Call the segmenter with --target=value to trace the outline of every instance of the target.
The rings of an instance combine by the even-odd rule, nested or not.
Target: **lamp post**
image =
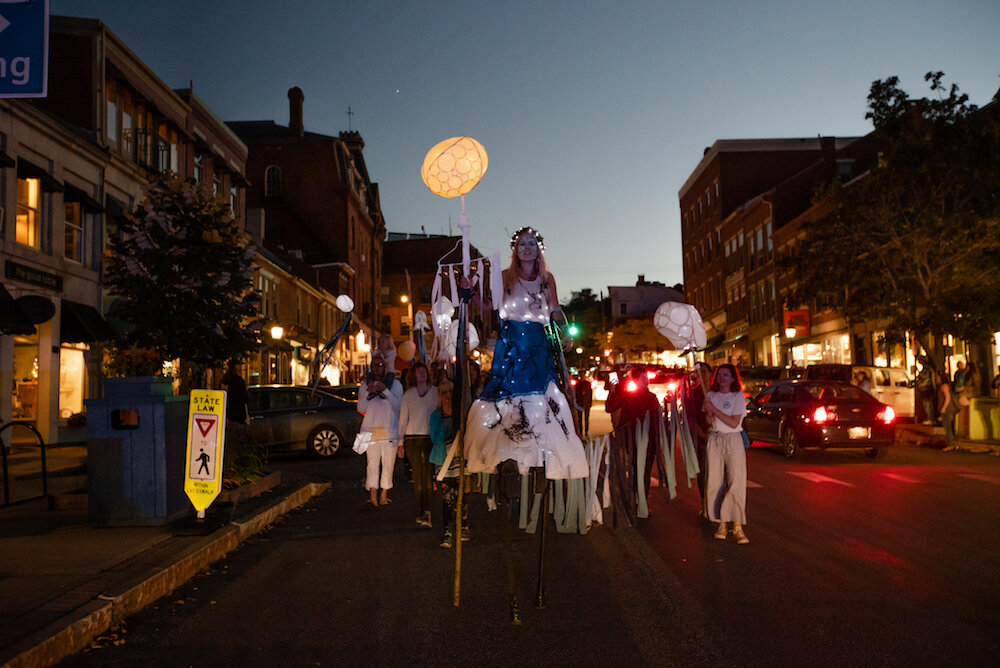
[[[272,347],[274,351],[273,356],[273,363],[269,365],[269,373],[271,382],[280,383],[280,350],[277,345],[277,341],[282,339],[284,332],[284,328],[279,325],[275,325],[270,328],[270,335],[272,342]]]

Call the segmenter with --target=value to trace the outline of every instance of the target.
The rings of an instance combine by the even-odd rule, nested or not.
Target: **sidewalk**
[[[908,424],[897,424],[896,433],[896,447],[903,446],[917,446],[942,449],[946,446],[945,436],[943,427],[919,424]],[[974,453],[991,453],[1000,456],[1000,440],[973,440],[956,435],[954,442],[957,450]]]
[[[197,525],[194,520],[165,527],[96,528],[84,509],[50,510],[50,497],[0,508],[0,666],[48,666],[87,646],[91,639],[175,588],[286,513],[326,490],[330,484],[300,480],[287,482],[255,498],[234,506],[218,502],[209,508],[205,522]],[[67,487],[85,487],[86,477],[79,475],[81,465],[85,473],[85,448],[53,448],[49,459],[50,491],[54,499],[70,497]],[[39,491],[38,472],[15,453],[8,464],[13,484],[34,480]]]

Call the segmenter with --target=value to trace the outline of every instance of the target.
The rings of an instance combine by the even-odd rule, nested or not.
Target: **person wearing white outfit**
[[[426,365],[421,362],[413,362],[409,368],[408,383],[412,385],[403,393],[399,422],[399,433],[403,440],[399,447],[401,457],[405,454],[410,463],[413,477],[413,483],[420,515],[416,519],[417,523],[424,527],[431,528],[432,476],[432,467],[428,459],[433,445],[430,435],[430,416],[440,405],[437,389],[429,383],[429,375]]]
[[[387,373],[385,360],[377,353],[372,357],[371,374],[359,388],[357,411],[364,416],[360,431],[371,433],[372,439],[365,452],[367,459],[366,486],[370,494],[369,502],[374,506],[389,504],[388,490],[392,488],[394,467],[398,449],[398,426],[403,390],[399,381]]]
[[[707,473],[705,497],[709,519],[719,525],[713,537],[723,540],[727,537],[727,522],[733,522],[733,534],[740,545],[750,543],[742,526],[746,523],[746,500],[747,478],[746,453],[743,437],[743,420],[746,414],[746,405],[737,371],[732,364],[721,364],[716,370],[702,409],[711,421],[711,427],[706,446],[706,463]]]
[[[490,374],[479,397],[472,406],[467,420],[466,451],[470,472],[496,472],[498,464],[513,459],[522,475],[533,467],[544,467],[548,479],[572,479],[589,477],[589,468],[582,443],[576,432],[569,404],[557,384],[558,374],[544,328],[553,320],[566,321],[558,305],[554,276],[546,269],[541,235],[531,227],[518,230],[511,239],[512,256],[510,268],[503,271],[503,296],[498,308],[500,324]],[[475,295],[472,302],[483,308],[493,308],[490,302],[484,306]]]

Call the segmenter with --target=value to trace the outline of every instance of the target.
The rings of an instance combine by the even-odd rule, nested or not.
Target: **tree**
[[[603,340],[601,304],[598,298],[589,287],[579,291],[572,291],[570,300],[563,305],[563,310],[568,320],[576,323],[580,329],[580,333],[576,340],[577,344],[585,348],[593,349],[599,347]]]
[[[223,198],[214,196],[208,187],[172,175],[158,177],[147,186],[145,202],[112,233],[106,283],[112,294],[121,298],[112,309],[112,315],[127,325],[119,343],[119,348],[138,347],[154,351],[164,358],[182,360],[182,387],[192,387],[193,375],[232,358],[242,357],[257,346],[257,333],[249,323],[256,317],[258,298],[252,287],[254,249]]]
[[[883,321],[890,336],[912,331],[925,350],[932,350],[932,341],[946,333],[970,340],[980,340],[1000,327],[1000,122],[996,102],[982,110],[968,103],[968,96],[942,84],[943,72],[926,74],[933,97],[913,100],[900,88],[897,76],[871,84],[866,118],[873,120],[875,138],[884,148],[877,163],[866,176],[848,185],[832,184],[815,210],[825,212],[803,225],[804,237],[791,261],[799,285],[791,301],[835,306],[851,321]]]

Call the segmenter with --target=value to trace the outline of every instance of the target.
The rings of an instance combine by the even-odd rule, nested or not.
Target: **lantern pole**
[[[461,231],[462,237],[462,251],[463,277],[469,277],[470,269],[470,223],[466,212],[465,195],[461,195],[461,210],[458,225]]]

